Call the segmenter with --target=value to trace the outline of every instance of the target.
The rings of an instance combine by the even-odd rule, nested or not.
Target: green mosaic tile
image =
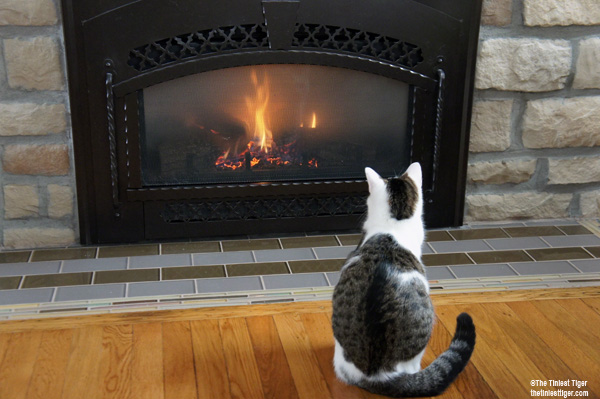
[[[561,230],[563,232],[568,235],[580,235],[593,234],[590,230],[583,226],[579,225],[567,225],[565,226],[557,226],[557,228]]]
[[[361,240],[363,235],[361,234],[354,234],[350,235],[339,235],[337,236],[343,246],[359,245],[357,244],[359,244]]]
[[[476,263],[481,264],[503,263],[512,262],[519,262],[530,261],[532,260],[530,256],[528,256],[526,252],[521,250],[515,250],[513,251],[510,250],[506,251],[496,251],[474,252],[469,252],[469,255]]]
[[[222,241],[223,250],[224,252],[237,251],[262,250],[275,249],[281,249],[278,239],[252,239],[250,240],[240,240]]]
[[[12,277],[1,277],[0,280],[0,290],[14,289],[18,289],[22,276],[14,276]]]
[[[577,259],[581,259],[592,258],[583,248],[577,247],[572,247],[570,248],[553,248],[535,249],[527,250],[528,253],[537,261],[564,260]]]
[[[289,271],[285,262],[266,262],[262,263],[236,264],[226,265],[228,277],[243,276],[259,275],[282,274],[289,274]]]
[[[14,252],[0,252],[0,263],[14,263],[27,262],[31,254],[31,251],[16,251]]]
[[[218,252],[222,251],[221,250],[220,245],[218,241],[205,241],[203,242],[192,242],[170,243],[161,244],[161,253],[164,254],[197,253]]]
[[[64,273],[60,274],[34,275],[26,276],[22,286],[22,288],[31,288],[52,287],[78,285],[86,285],[91,283],[92,276],[92,272],[86,272],[82,273]]]
[[[339,246],[339,244],[335,237],[336,236],[311,236],[309,237],[304,237],[282,238],[281,241],[284,249],[301,248],[326,247]]]
[[[426,241],[430,242],[443,241],[454,241],[453,237],[446,231],[443,231],[438,230],[434,231],[427,231],[426,234]]]
[[[175,267],[163,268],[162,273],[162,279],[165,280],[188,279],[226,277],[225,273],[224,266],[193,266],[191,267]]]
[[[508,236],[502,229],[498,228],[483,228],[481,229],[453,230],[449,232],[456,240],[468,240],[481,239],[504,238],[508,238]]]
[[[100,271],[95,273],[94,284],[119,283],[128,282],[159,281],[159,269],[136,269],[134,270],[120,270]]]
[[[585,249],[597,258],[600,258],[600,247],[585,247]]]
[[[427,266],[437,266],[452,265],[469,264],[473,264],[473,261],[464,253],[449,253],[447,254],[426,254],[422,256],[423,263]]]
[[[545,236],[550,236],[565,235],[557,227],[553,226],[532,226],[528,227],[521,227],[503,228],[511,237],[515,238],[522,237]]]
[[[290,261],[288,262],[293,273],[302,273],[325,272],[334,272],[339,271],[345,262],[345,259],[330,259],[328,260],[312,260]]]
[[[117,257],[139,256],[152,255],[158,255],[159,251],[158,244],[146,244],[142,245],[126,245],[120,246],[100,247],[98,253],[98,258]]]
[[[88,259],[95,258],[97,248],[93,247],[94,248],[78,248],[56,249],[34,250],[31,260],[32,262],[37,261],[69,260],[82,259]]]

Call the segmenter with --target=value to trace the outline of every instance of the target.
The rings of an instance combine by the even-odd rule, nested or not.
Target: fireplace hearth
[[[369,4],[356,0],[213,0],[209,1],[113,0],[100,2],[89,0],[63,0],[82,243],[101,243],[237,235],[355,229],[364,213],[367,188],[362,171],[368,165],[387,177],[401,172],[413,161],[423,164],[427,225],[431,227],[454,226],[462,224],[469,123],[481,0],[460,0],[450,3],[440,0],[387,0]]]

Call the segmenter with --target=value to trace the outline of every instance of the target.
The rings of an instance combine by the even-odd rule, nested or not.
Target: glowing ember
[[[288,165],[305,166],[311,168],[317,168],[317,160],[313,158],[309,160],[298,151],[295,139],[287,144],[278,146],[274,140],[269,120],[269,109],[270,89],[268,77],[264,74],[260,79],[254,69],[251,73],[251,79],[254,89],[253,95],[245,97],[246,113],[239,116],[247,128],[246,132],[252,139],[243,151],[237,154],[237,144],[232,154],[231,147],[226,150],[222,155],[217,158],[215,165],[218,170],[236,170],[240,168],[251,169],[269,169]],[[316,114],[313,111],[310,128],[314,129],[317,125]],[[211,133],[219,136],[219,132],[209,129]],[[301,131],[304,126],[304,122],[300,125]]]

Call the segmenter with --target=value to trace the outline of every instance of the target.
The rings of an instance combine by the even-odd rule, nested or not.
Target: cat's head
[[[369,218],[374,217],[381,219],[389,218],[399,220],[409,219],[414,216],[421,217],[422,211],[422,171],[419,163],[413,163],[408,168],[404,174],[398,177],[388,179],[384,179],[372,169],[367,167],[365,172],[369,188],[369,197],[367,201]]]

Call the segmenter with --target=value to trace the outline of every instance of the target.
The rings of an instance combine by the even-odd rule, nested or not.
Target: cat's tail
[[[476,336],[475,329],[472,319],[467,313],[461,313],[457,318],[457,327],[449,348],[426,368],[414,374],[403,374],[385,381],[376,381],[362,380],[357,385],[364,389],[376,394],[394,397],[435,396],[441,394],[456,378],[465,367],[469,360],[474,349]]]

